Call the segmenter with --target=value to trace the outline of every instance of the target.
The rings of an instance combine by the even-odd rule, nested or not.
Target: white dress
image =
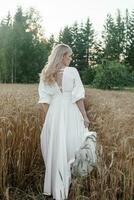
[[[53,86],[48,85],[41,80],[40,81],[38,89],[39,95],[39,99],[38,103],[46,103],[50,104],[46,116],[41,133],[40,137],[41,145],[41,150],[45,165],[46,168],[45,173],[43,194],[48,195],[52,195],[54,199],[59,200],[63,200],[68,198],[69,187],[71,182],[71,164],[76,160],[76,154],[85,140],[86,135],[88,131],[87,130],[84,125],[84,120],[82,115],[76,103],[77,100],[85,98],[85,90],[80,77],[78,70],[74,67],[65,67],[63,72],[62,81],[62,92],[56,81]]]

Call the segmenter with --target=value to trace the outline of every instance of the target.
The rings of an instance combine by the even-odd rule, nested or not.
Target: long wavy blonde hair
[[[61,43],[63,44],[58,44],[54,46],[49,57],[48,56],[48,61],[47,63],[42,70],[40,74],[39,73],[40,79],[41,79],[45,82],[46,82],[51,85],[52,84],[56,81],[56,75],[58,71],[61,67],[63,56],[67,54],[72,54],[72,50],[67,44]]]

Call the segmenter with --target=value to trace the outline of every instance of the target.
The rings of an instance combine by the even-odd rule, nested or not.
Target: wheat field
[[[126,91],[107,91],[90,88],[86,88],[86,97],[84,101],[86,109],[90,122],[89,130],[93,130],[97,132],[98,161],[96,167],[89,176],[82,178],[74,178],[72,186],[70,189],[69,200],[134,200],[134,93]],[[39,110],[37,103],[38,99],[37,84],[0,84],[0,200],[41,200],[45,199],[41,194],[43,187],[45,168],[41,154],[40,145],[40,134],[43,124],[42,116]]]

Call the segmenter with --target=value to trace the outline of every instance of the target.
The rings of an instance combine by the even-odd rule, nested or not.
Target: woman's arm
[[[39,109],[41,120],[44,124],[45,117],[49,107],[49,104],[45,103],[39,103]]]
[[[79,109],[83,116],[84,120],[84,124],[86,128],[89,126],[89,120],[87,116],[85,108],[83,99],[79,99],[81,100],[76,101],[76,103]]]

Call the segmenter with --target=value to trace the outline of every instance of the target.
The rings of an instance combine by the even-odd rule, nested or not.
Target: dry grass
[[[70,191],[69,198],[71,200],[117,200],[132,200],[134,197],[134,92],[114,91],[104,91],[90,88],[86,90],[86,94],[85,105],[91,122],[89,130],[95,130],[98,134],[98,164],[96,169],[91,173],[89,177],[73,179],[73,184]],[[39,138],[42,125],[41,117],[38,111],[37,102],[38,100],[37,85],[22,85],[18,84],[14,85],[8,84],[1,84],[0,87],[0,198],[3,200],[40,200],[44,199],[40,194],[42,190],[44,173],[45,169],[40,150],[40,143]]]

